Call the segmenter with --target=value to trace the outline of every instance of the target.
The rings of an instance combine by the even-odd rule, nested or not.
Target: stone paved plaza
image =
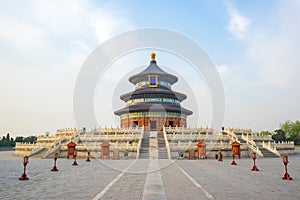
[[[259,172],[252,172],[253,159],[248,158],[244,158],[237,160],[237,166],[230,166],[231,160],[226,157],[222,163],[215,160],[154,160],[99,160],[93,159],[92,162],[86,162],[82,158],[78,160],[78,166],[72,166],[73,160],[62,159],[58,159],[57,164],[59,171],[54,173],[50,171],[53,165],[53,159],[29,159],[27,174],[30,180],[26,181],[19,181],[18,179],[23,172],[22,157],[13,157],[12,152],[0,152],[0,199],[300,199],[300,152],[296,150],[296,154],[289,157],[290,162],[288,166],[289,172],[293,179],[292,181],[285,181],[281,179],[284,173],[284,167],[280,158],[261,158],[257,159],[257,165],[260,170]]]

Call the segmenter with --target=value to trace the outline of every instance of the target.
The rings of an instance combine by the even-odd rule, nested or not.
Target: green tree
[[[24,142],[24,137],[20,136],[17,136],[15,140],[15,142]]]
[[[35,136],[28,136],[30,137],[26,137],[24,140],[24,142],[31,143],[36,143],[37,139],[37,137]]]
[[[261,130],[260,135],[264,136],[267,135],[271,135],[271,132],[267,131],[262,131]]]
[[[280,125],[280,129],[284,130],[285,136],[288,140],[291,140],[295,142],[295,144],[300,144],[300,121],[298,120],[294,122],[293,122],[289,120]]]
[[[280,129],[278,129],[273,132],[276,132],[272,135],[272,139],[276,141],[276,142],[281,141],[286,141],[286,139],[284,131]]]
[[[4,148],[5,144],[5,140],[6,140],[5,136],[3,136],[1,142],[2,140],[2,145]]]
[[[0,147],[12,147],[14,144],[14,139],[10,137],[10,135],[8,132],[7,135],[2,137],[2,139],[0,141]]]
[[[15,146],[15,142],[13,138],[11,138],[10,142],[10,146],[13,147]]]
[[[10,146],[10,136],[8,132],[6,136],[7,137],[5,137],[3,146],[6,147]]]

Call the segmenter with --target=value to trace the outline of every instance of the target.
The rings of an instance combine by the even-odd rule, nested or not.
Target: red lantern
[[[240,148],[240,143],[239,143],[236,141],[235,141],[231,143],[232,149],[232,153],[233,155],[237,155],[240,160],[241,151]]]
[[[69,156],[73,156],[74,154],[74,152],[76,148],[76,144],[75,143],[71,141],[71,143],[70,141],[67,145],[67,157],[69,160]]]
[[[200,141],[197,145],[198,159],[205,159],[206,155],[206,144],[202,141]]]

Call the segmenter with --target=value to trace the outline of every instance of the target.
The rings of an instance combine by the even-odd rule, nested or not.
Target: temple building
[[[262,135],[253,133],[251,129],[231,128],[222,127],[222,131],[207,127],[187,128],[187,117],[193,113],[189,110],[184,108],[180,105],[187,97],[186,95],[172,90],[172,85],[178,81],[177,77],[164,71],[157,65],[154,52],[152,53],[149,66],[141,72],[130,77],[129,80],[135,87],[134,91],[121,95],[120,99],[126,102],[126,106],[120,110],[114,111],[116,115],[120,116],[121,127],[113,128],[101,127],[88,130],[82,127],[63,129],[57,130],[56,134],[49,136],[49,134],[38,136],[36,143],[16,143],[15,151],[15,155],[42,158],[52,158],[54,153],[58,153],[59,157],[70,157],[76,148],[77,157],[85,158],[87,155],[95,158],[106,159],[125,159],[129,158],[134,159],[170,159],[185,158],[194,159],[215,158],[216,154],[220,156],[229,157],[236,155],[239,157],[251,157],[253,151],[260,157],[279,157],[283,154],[293,154],[295,147],[293,141],[287,141],[275,142],[270,135]]]
[[[151,60],[149,66],[141,72],[130,77],[128,81],[135,85],[135,90],[131,92],[121,95],[120,99],[126,102],[126,107],[122,109],[115,111],[116,116],[117,115],[121,117],[121,128],[134,127],[144,127],[145,131],[154,130],[159,131],[163,129],[163,126],[178,127],[187,127],[187,116],[191,115],[192,111],[184,108],[179,104],[188,97],[186,95],[178,92],[172,91],[171,86],[178,81],[177,77],[162,70],[157,64],[155,57],[155,53],[151,53]]]

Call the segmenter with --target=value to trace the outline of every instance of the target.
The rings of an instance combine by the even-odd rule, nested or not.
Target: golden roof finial
[[[153,52],[151,54],[151,60],[154,61],[155,59],[156,54]]]

